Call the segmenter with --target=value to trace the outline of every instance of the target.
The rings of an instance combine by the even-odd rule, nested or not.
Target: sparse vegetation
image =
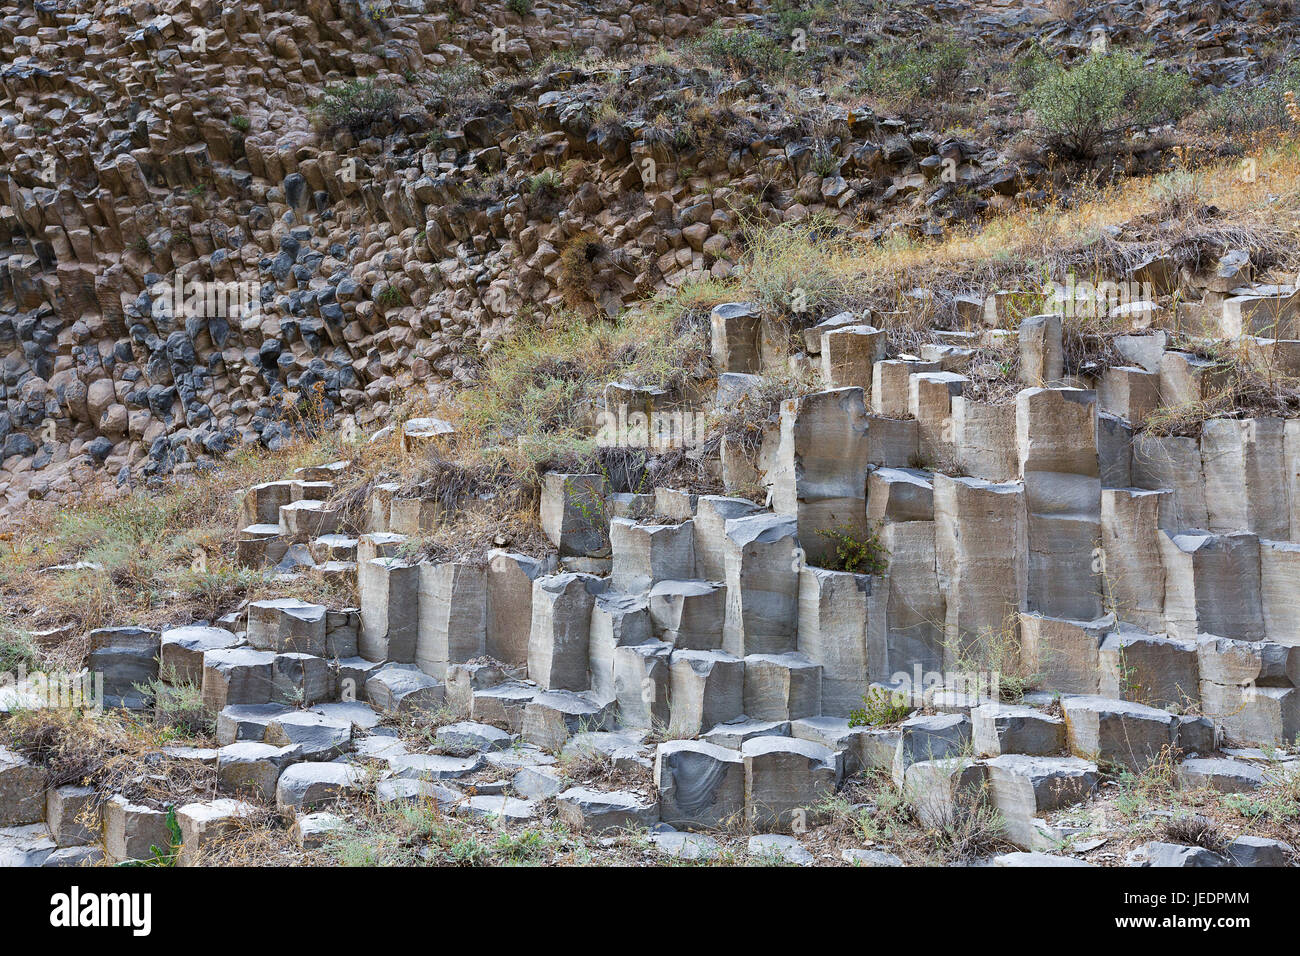
[[[850,727],[880,727],[896,723],[906,718],[913,709],[905,695],[879,687],[872,687],[863,698],[864,707],[851,710],[848,721]]]
[[[831,543],[835,550],[834,560],[827,562],[828,569],[860,574],[875,575],[884,574],[888,566],[888,552],[881,542],[877,531],[870,527],[861,532],[849,525],[843,525],[835,528],[819,529],[817,533]]]

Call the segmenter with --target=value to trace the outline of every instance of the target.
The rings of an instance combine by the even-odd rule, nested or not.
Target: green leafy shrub
[[[872,687],[863,698],[863,708],[852,709],[848,721],[850,727],[858,727],[869,726],[874,727],[885,726],[896,723],[906,718],[912,710],[904,694],[879,687]]]
[[[844,525],[837,528],[817,530],[817,534],[831,541],[835,546],[835,560],[828,565],[829,569],[871,575],[883,574],[887,568],[888,553],[882,544],[876,531],[870,528],[861,536],[850,526]]]
[[[970,53],[969,48],[961,42],[950,39],[929,40],[897,40],[878,45],[870,54],[858,82],[860,88],[868,94],[912,99],[950,98],[956,91],[958,82],[967,65]]]
[[[528,190],[531,195],[536,195],[546,192],[554,193],[559,191],[563,184],[562,177],[558,170],[549,168],[530,177],[528,181]]]
[[[1034,112],[1039,129],[1046,134],[1048,145],[1061,154],[1079,158],[1091,157],[1115,137],[1138,127],[1174,121],[1184,115],[1191,106],[1190,85],[1187,76],[1155,67],[1148,67],[1137,53],[1113,50],[1092,53],[1068,68],[1050,67],[1022,98],[1022,104]]]
[[[764,74],[778,73],[791,65],[794,55],[784,38],[770,36],[750,27],[728,30],[715,26],[704,32],[697,46],[698,53],[713,66],[730,71],[747,75],[755,73]]]
[[[1247,134],[1270,129],[1284,129],[1297,124],[1287,106],[1287,93],[1300,97],[1300,58],[1290,61],[1275,73],[1248,87],[1226,91],[1210,99],[1202,113],[1202,126],[1229,135]]]
[[[521,17],[527,16],[532,10],[532,0],[507,0],[506,7],[512,12]]]
[[[315,106],[315,111],[329,130],[348,129],[354,133],[362,131],[378,120],[395,117],[402,101],[402,94],[398,89],[380,82],[367,79],[357,79],[343,84],[327,87],[322,98]]]

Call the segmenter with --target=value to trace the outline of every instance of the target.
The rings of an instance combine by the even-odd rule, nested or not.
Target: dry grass
[[[216,768],[197,762],[164,758],[159,752],[163,746],[207,746],[210,740],[179,735],[175,727],[155,725],[147,719],[124,712],[90,715],[68,710],[52,709],[17,712],[0,725],[0,737],[7,745],[45,768],[47,785],[52,788],[65,785],[94,786],[101,800],[119,793],[133,802],[159,806],[213,798],[216,793]]]
[[[963,789],[953,794],[947,812],[936,813],[932,801],[926,801],[929,812],[924,820],[918,806],[922,796],[896,784],[888,773],[874,770],[864,776],[864,795],[870,803],[869,809],[852,815],[860,838],[872,845],[881,844],[909,865],[954,865],[1013,849],[1002,836],[1003,820],[990,804],[987,792]]]

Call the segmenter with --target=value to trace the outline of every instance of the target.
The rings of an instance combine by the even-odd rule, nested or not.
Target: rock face
[[[348,460],[311,466],[241,491],[233,559],[272,586],[308,567],[356,584],[356,608],[271,597],[209,622],[157,631],[123,621],[79,636],[107,707],[146,712],[165,688],[197,687],[220,749],[168,756],[212,767],[221,793],[177,805],[178,849],[163,805],[47,781],[34,759],[0,747],[0,860],[74,862],[93,842],[113,864],[176,848],[187,864],[255,811],[239,797],[277,804],[304,846],[323,843],[340,818],[309,811],[372,789],[382,803],[428,798],[465,819],[528,823],[553,811],[569,827],[607,836],[654,827],[658,852],[694,854],[710,844],[663,829],[754,831],[747,852],[803,864],[816,859],[798,838],[847,779],[885,770],[926,826],[942,826],[977,798],[997,809],[1012,845],[997,866],[1029,865],[1063,843],[1109,767],[1137,773],[1170,761],[1180,787],[1246,794],[1275,785],[1274,771],[1250,751],[1294,743],[1300,724],[1300,423],[1243,408],[1161,435],[1157,408],[1208,408],[1231,382],[1223,363],[1202,357],[1224,341],[1285,377],[1300,373],[1300,292],[1255,274],[1250,252],[1224,249],[1215,262],[1143,249],[1127,274],[1149,291],[1107,313],[1106,359],[1079,361],[1071,298],[1035,296],[1031,316],[1011,289],[970,297],[915,287],[860,311],[807,310],[766,293],[697,310],[700,356],[680,387],[628,378],[582,399],[575,430],[602,414],[675,410],[697,400],[727,412],[794,382],[750,436],[690,448],[700,481],[629,463],[576,462],[539,474],[539,544],[434,562],[418,558],[421,540],[460,506],[410,491],[406,475],[382,475],[355,516],[335,500]],[[384,428],[408,455],[439,455],[458,425],[433,417],[393,421],[398,396],[467,385],[534,310],[613,320],[649,296],[733,275],[744,221],[817,222],[861,240],[945,236],[962,202],[984,211],[1040,203],[1053,172],[992,142],[971,143],[804,88],[774,120],[766,79],[644,61],[656,43],[692,44],[707,27],[756,29],[779,12],[741,0],[592,6],[458,3],[454,16],[402,4],[367,17],[340,0],[265,9],[165,2],[147,11],[92,2],[85,10],[0,1],[0,43],[16,53],[0,84],[0,519],[34,499],[58,503],[92,485],[189,478],[240,446],[285,447],[298,421],[354,435]],[[1246,79],[1248,9],[1234,20],[1147,32],[1216,91]],[[1219,852],[1153,841],[1132,855],[1134,865],[1267,865],[1293,859],[1289,845],[1243,835]],[[1000,47],[1019,46],[1041,11],[997,5],[961,27]],[[320,101],[357,77],[396,104],[334,122]],[[702,116],[668,130],[704,75],[725,107],[715,143]],[[585,759],[609,767],[617,786],[585,786],[567,774]],[[435,744],[418,750],[392,730],[411,721],[438,725]],[[0,716],[29,704],[38,687],[0,685]],[[623,90],[662,108],[653,121],[619,114]],[[865,866],[898,862],[886,850],[846,850],[841,859]],[[1084,13],[1051,41],[1075,50]],[[1104,233],[1131,253],[1133,223]],[[944,5],[929,5],[917,18],[954,20]]]

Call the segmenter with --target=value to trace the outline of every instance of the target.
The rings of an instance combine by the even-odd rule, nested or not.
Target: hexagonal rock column
[[[828,748],[809,741],[785,737],[756,737],[744,742],[741,749],[745,770],[745,804],[748,821],[760,832],[790,831],[810,824],[815,817],[814,808],[835,791],[839,776],[835,756]]]
[[[1100,677],[1099,692],[1104,696],[1137,701],[1156,707],[1176,707],[1181,713],[1198,706],[1200,698],[1197,652],[1195,642],[1135,631],[1122,630],[1107,635],[1099,650]]]
[[[881,545],[888,555],[886,572],[873,581],[869,599],[867,623],[869,678],[886,682],[896,671],[911,672],[919,665],[923,673],[942,669],[946,609],[944,593],[940,590],[936,558],[936,522],[932,520],[887,521],[879,530]]]
[[[659,816],[657,803],[631,791],[600,791],[584,787],[574,787],[559,793],[556,799],[557,813],[560,819],[572,828],[599,833],[611,830],[639,829],[651,826],[658,821]]]
[[[1300,579],[1300,544],[1288,542],[1260,541],[1261,600],[1266,635],[1269,640],[1288,645],[1300,645],[1300,589],[1295,585]]]
[[[561,555],[587,555],[602,552],[608,545],[605,499],[610,492],[607,480],[600,474],[565,474],[549,472],[543,477],[540,511],[542,529]]]
[[[722,651],[676,650],[670,658],[669,729],[674,736],[691,737],[717,725],[741,716],[744,712],[744,662]]]
[[[1103,592],[1107,603],[1119,620],[1149,631],[1164,631],[1165,574],[1160,543],[1162,522],[1167,520],[1173,494],[1167,490],[1151,491],[1127,488],[1103,488],[1101,497],[1102,563]]]
[[[445,678],[449,664],[471,660],[485,654],[487,626],[487,575],[485,569],[460,562],[448,562],[439,564],[422,563],[419,567],[418,625],[415,660],[422,670],[440,680]]]
[[[610,543],[612,558],[611,585],[617,590],[629,593],[646,593],[657,581],[689,579],[694,575],[693,523],[689,521],[674,525],[641,524],[625,518],[614,518],[610,523]]]
[[[818,564],[835,556],[835,543],[817,532],[841,529],[860,537],[866,530],[865,499],[867,465],[866,442],[868,426],[862,388],[844,388],[810,394],[783,402],[781,412],[781,440],[773,489],[773,510],[778,514],[796,517],[799,542],[810,563]]]
[[[714,368],[721,372],[758,373],[762,371],[761,320],[757,306],[751,303],[728,303],[715,306],[710,313],[711,349]]]
[[[531,625],[533,583],[538,578],[551,573],[556,565],[553,555],[542,559],[495,549],[489,555],[486,584],[487,597],[486,654],[511,665],[525,665],[528,657],[528,636]]]
[[[1040,689],[1078,694],[1097,694],[1100,686],[1100,646],[1115,626],[1114,617],[1109,615],[1089,622],[1060,619],[1027,614],[1021,616],[1021,661],[1025,673],[1037,675]]]
[[[109,862],[115,864],[130,860],[145,860],[153,858],[152,847],[156,846],[165,850],[171,847],[173,837],[167,826],[165,811],[131,803],[121,795],[114,795],[103,805],[104,835],[105,852]]]
[[[159,676],[160,635],[157,631],[131,626],[93,629],[87,636],[88,646],[86,665],[92,675],[103,674],[103,703],[105,707],[122,707],[130,709],[142,709],[148,703],[137,685],[145,685]]]
[[[991,632],[1013,625],[1024,605],[1027,574],[1027,543],[1023,506],[1024,491],[1019,484],[995,484],[970,478],[934,474],[937,569],[939,584],[946,598],[944,660],[948,664],[958,651]]]
[[[210,651],[205,654],[202,687],[202,696],[205,708],[215,714],[228,705],[263,704],[270,702],[274,685],[273,670],[276,654],[244,647]]]
[[[692,522],[693,548],[695,559],[695,571],[688,577],[717,582],[725,581],[726,569],[726,521],[734,518],[751,516],[764,510],[752,502],[741,498],[718,496],[702,496],[698,499],[696,514]]]
[[[1012,481],[1020,476],[1016,440],[1016,408],[1014,404],[993,404],[973,401],[961,394],[951,398],[953,455],[969,476],[996,482]]]
[[[1159,756],[1164,747],[1177,744],[1177,719],[1168,712],[1136,703],[1093,696],[1066,696],[1062,702],[1070,750],[1077,755],[1122,766],[1136,772],[1143,769]]]
[[[1267,642],[1240,641],[1203,634],[1197,642],[1197,660],[1200,677],[1200,691],[1203,710],[1220,723],[1229,738],[1242,745],[1275,744],[1296,739],[1300,726],[1300,647]]]
[[[867,639],[869,606],[874,580],[868,575],[806,567],[800,573],[798,650],[821,668],[821,714],[846,716],[861,703],[869,678],[868,645]]]
[[[528,674],[543,690],[586,690],[588,685],[589,637],[595,596],[606,589],[608,581],[589,574],[566,573],[538,578],[534,583],[528,650]]]
[[[745,762],[740,752],[700,741],[672,740],[658,745],[654,768],[655,781],[659,796],[659,815],[663,822],[682,829],[724,829],[744,823],[746,782]]]
[[[1064,374],[1064,357],[1062,315],[1057,314],[1043,314],[1022,319],[1018,332],[1020,359],[1019,377],[1021,382],[1032,387],[1048,387],[1060,384]]]
[[[437,710],[445,700],[445,686],[413,665],[396,663],[381,667],[366,680],[365,689],[367,699],[376,710],[400,713]]]
[[[537,694],[524,708],[522,734],[526,740],[545,750],[559,751],[566,741],[575,734],[603,730],[611,725],[615,706],[613,702],[596,701],[588,694],[581,694],[568,691],[551,691]]]
[[[163,630],[160,641],[160,676],[175,683],[190,683],[201,687],[204,655],[207,651],[229,648],[239,643],[240,639],[232,632],[222,628],[198,626],[188,626]]]
[[[1052,757],[1005,754],[989,760],[986,765],[991,802],[1003,819],[1007,840],[1024,849],[1043,849],[1055,844],[1044,822],[1038,819],[1041,814],[1085,801],[1095,791],[1098,781],[1097,765],[1089,761],[1073,757]]]
[[[1251,531],[1266,539],[1287,540],[1290,534],[1290,509],[1286,490],[1291,476],[1285,451],[1285,421],[1278,418],[1255,418],[1243,420],[1211,419],[1202,424],[1201,449],[1209,530],[1217,532]]]
[[[0,747],[0,827],[10,827],[38,823],[45,818],[46,801],[44,791],[45,771],[16,752]]]
[[[799,653],[781,654],[756,654],[745,657],[744,692],[745,715],[762,720],[787,720],[818,715],[822,712],[821,695],[821,667]]]
[[[918,422],[918,456],[932,467],[936,467],[952,459],[955,451],[952,411],[953,398],[962,394],[969,378],[952,372],[936,371],[912,374],[909,379],[908,411]]]
[[[1162,506],[1162,527],[1174,532],[1190,529],[1204,529],[1209,525],[1199,443],[1195,438],[1180,436],[1157,436],[1145,431],[1133,437],[1131,460],[1131,480],[1135,487],[1152,490],[1169,489],[1172,493],[1168,517],[1164,515]]]
[[[325,607],[290,598],[252,602],[247,610],[247,637],[250,645],[258,649],[280,652],[293,652],[324,656],[330,652],[327,643],[327,611]]]
[[[615,695],[618,703],[620,719],[626,726],[647,728],[667,726],[669,718],[669,658],[673,645],[662,642],[653,642],[615,648],[613,662]]]
[[[822,379],[827,388],[860,387],[869,400],[875,362],[885,359],[886,341],[885,333],[869,325],[850,325],[821,332],[820,349]]]
[[[614,669],[614,655],[618,647],[642,644],[654,640],[648,601],[644,596],[609,590],[596,595],[593,603],[588,644],[588,664],[589,688],[596,698],[607,701],[615,698]]]
[[[1065,746],[1065,728],[1063,719],[1028,706],[996,702],[989,702],[971,709],[972,737],[975,752],[980,755],[993,756],[1004,754],[1052,755],[1060,752]]]
[[[227,833],[237,828],[239,819],[257,812],[253,805],[229,798],[221,798],[205,803],[196,802],[184,805],[176,810],[176,821],[181,831],[182,845],[177,861],[178,866],[198,865],[203,847],[219,840]]]
[[[1029,610],[1056,617],[1089,620],[1102,614],[1100,569],[1097,560],[1100,539],[1100,507],[1101,489],[1097,442],[1096,392],[1069,388],[1028,388],[1017,394],[1017,437],[1027,519],[1028,567],[1026,604]]]
[[[650,615],[656,637],[684,650],[715,650],[722,646],[726,619],[727,591],[725,586],[718,583],[694,580],[672,580],[656,582],[649,595]]]
[[[738,657],[751,653],[781,653],[794,650],[797,642],[798,574],[796,555],[797,526],[795,519],[771,514],[750,516],[727,521],[726,581],[727,598],[723,648]]]
[[[358,564],[358,585],[361,609],[361,626],[358,645],[360,656],[371,661],[395,661],[407,663],[414,661],[418,635],[419,613],[419,566],[396,558],[389,557],[372,559]]]
[[[873,379],[870,394],[872,411],[877,415],[901,419],[911,414],[910,401],[910,379],[913,374],[920,373],[941,372],[941,363],[911,359],[890,359],[876,362],[873,368]]]
[[[1192,532],[1173,535],[1163,534],[1159,538],[1166,573],[1165,610],[1167,629],[1170,636],[1193,640],[1200,634],[1224,635],[1246,640],[1259,640],[1265,637],[1260,574],[1260,548],[1258,536],[1250,533],[1214,535]]]

